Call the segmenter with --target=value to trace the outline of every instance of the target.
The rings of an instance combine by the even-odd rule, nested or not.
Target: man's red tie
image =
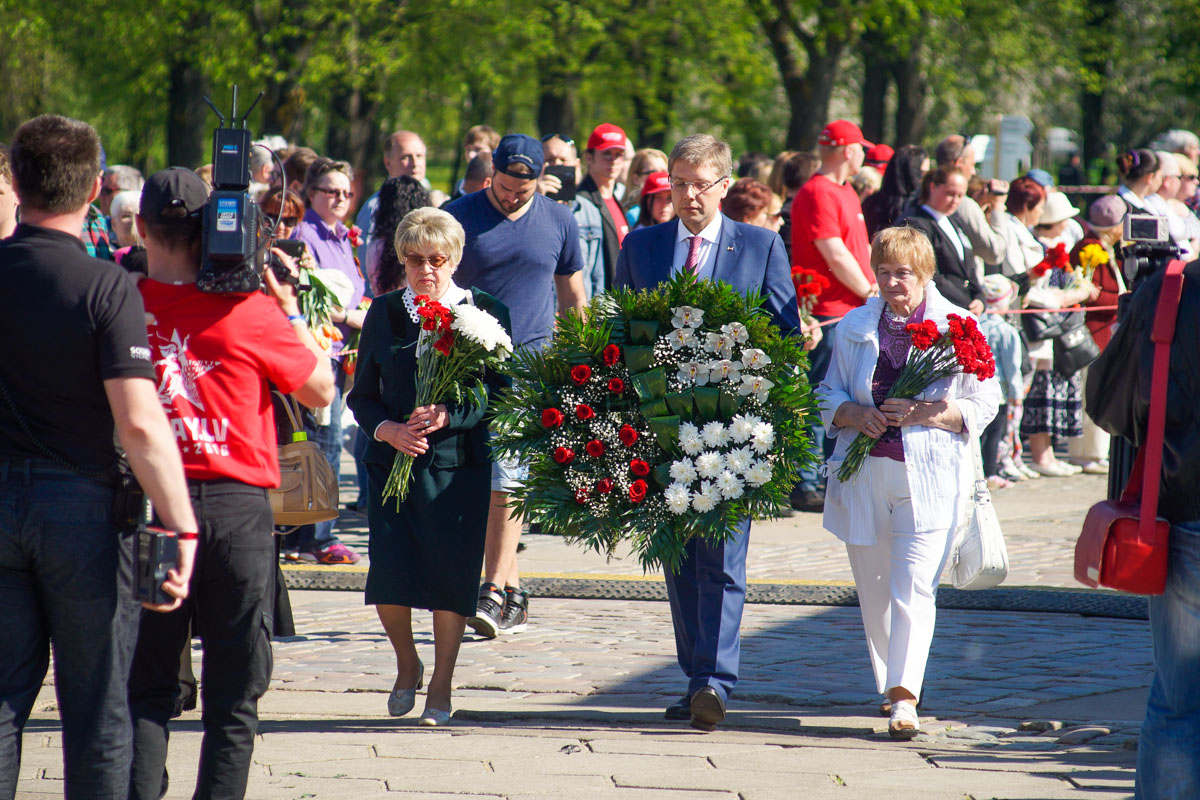
[[[689,250],[683,268],[684,272],[689,272],[693,274],[698,274],[699,268],[700,250],[703,240],[702,236],[696,235],[689,238]]]

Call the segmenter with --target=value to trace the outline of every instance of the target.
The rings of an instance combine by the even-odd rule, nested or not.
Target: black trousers
[[[1007,405],[1001,405],[992,421],[983,431],[981,439],[981,452],[985,476],[993,476],[998,474],[999,468],[999,461],[998,452],[1000,443],[1003,439],[1008,427]]]
[[[272,664],[271,639],[276,564],[271,512],[265,489],[230,481],[199,482],[190,486],[201,535],[188,598],[182,607],[167,615],[143,611],[129,684],[129,703],[135,731],[130,800],[156,800],[164,795],[169,782],[165,767],[168,738],[167,724],[178,698],[180,653],[188,638],[188,624],[194,613],[196,632],[204,643],[200,690],[204,733],[194,798],[244,798],[258,721],[256,703],[268,688]]]

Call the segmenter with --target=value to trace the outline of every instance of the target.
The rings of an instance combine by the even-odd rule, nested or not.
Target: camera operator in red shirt
[[[203,294],[195,285],[201,262],[202,214],[209,193],[201,179],[189,170],[173,167],[151,176],[143,190],[137,224],[147,250],[149,277],[140,283],[159,396],[180,449],[200,535],[190,595],[179,611],[142,617],[129,686],[134,729],[134,750],[130,798],[159,798],[166,789],[167,720],[173,712],[178,688],[179,653],[187,644],[191,619],[203,643],[203,737],[196,796],[244,796],[257,728],[257,701],[269,687],[275,558],[268,490],[280,481],[270,383],[310,407],[326,406],[333,400],[334,380],[328,361],[303,322],[292,285],[280,284],[268,268],[263,277],[270,294]],[[294,269],[286,255],[274,252]]]

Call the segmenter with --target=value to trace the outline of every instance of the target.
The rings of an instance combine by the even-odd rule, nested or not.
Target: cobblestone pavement
[[[385,793],[404,798],[611,798],[634,800],[778,800],[795,798],[979,800],[986,798],[1126,798],[1132,791],[1138,727],[1151,670],[1151,650],[1146,623],[1062,614],[941,610],[928,670],[920,736],[909,744],[889,741],[877,705],[857,608],[748,605],[744,620],[742,677],[721,730],[707,735],[662,719],[662,711],[685,687],[674,658],[668,606],[660,602],[532,599],[530,629],[492,641],[466,637],[456,674],[454,724],[447,730],[417,729],[414,715],[394,721],[384,711],[394,676],[393,654],[373,612],[355,592],[304,592],[292,593],[299,636],[276,642],[273,686],[261,703],[262,722],[248,798],[359,798]],[[1039,481],[995,496],[1014,562],[1011,584],[1070,585],[1070,554],[1083,509],[1105,491],[1102,478]],[[759,580],[849,580],[841,546],[820,530],[817,515],[800,515],[755,527],[750,572]],[[26,733],[19,797],[62,796],[61,742],[52,686],[47,682]],[[641,574],[636,564],[580,552],[553,536],[532,536],[521,561],[526,572]],[[172,728],[169,797],[190,797],[199,743],[199,714],[190,711]],[[427,665],[433,662],[430,616],[416,612],[417,644]],[[342,525],[346,541],[359,542],[354,516]]]

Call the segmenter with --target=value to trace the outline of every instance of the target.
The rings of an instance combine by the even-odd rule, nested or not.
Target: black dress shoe
[[[794,491],[789,498],[793,509],[804,512],[820,512],[824,510],[825,496],[825,491],[819,490],[804,490]]]
[[[664,714],[664,718],[668,720],[681,721],[689,720],[691,716],[691,696],[686,694],[684,696],[666,708]]]
[[[711,687],[706,686],[695,693],[691,698],[690,707],[691,716],[690,723],[692,727],[705,732],[713,732],[717,725],[724,720],[726,713],[725,704],[718,693]]]

